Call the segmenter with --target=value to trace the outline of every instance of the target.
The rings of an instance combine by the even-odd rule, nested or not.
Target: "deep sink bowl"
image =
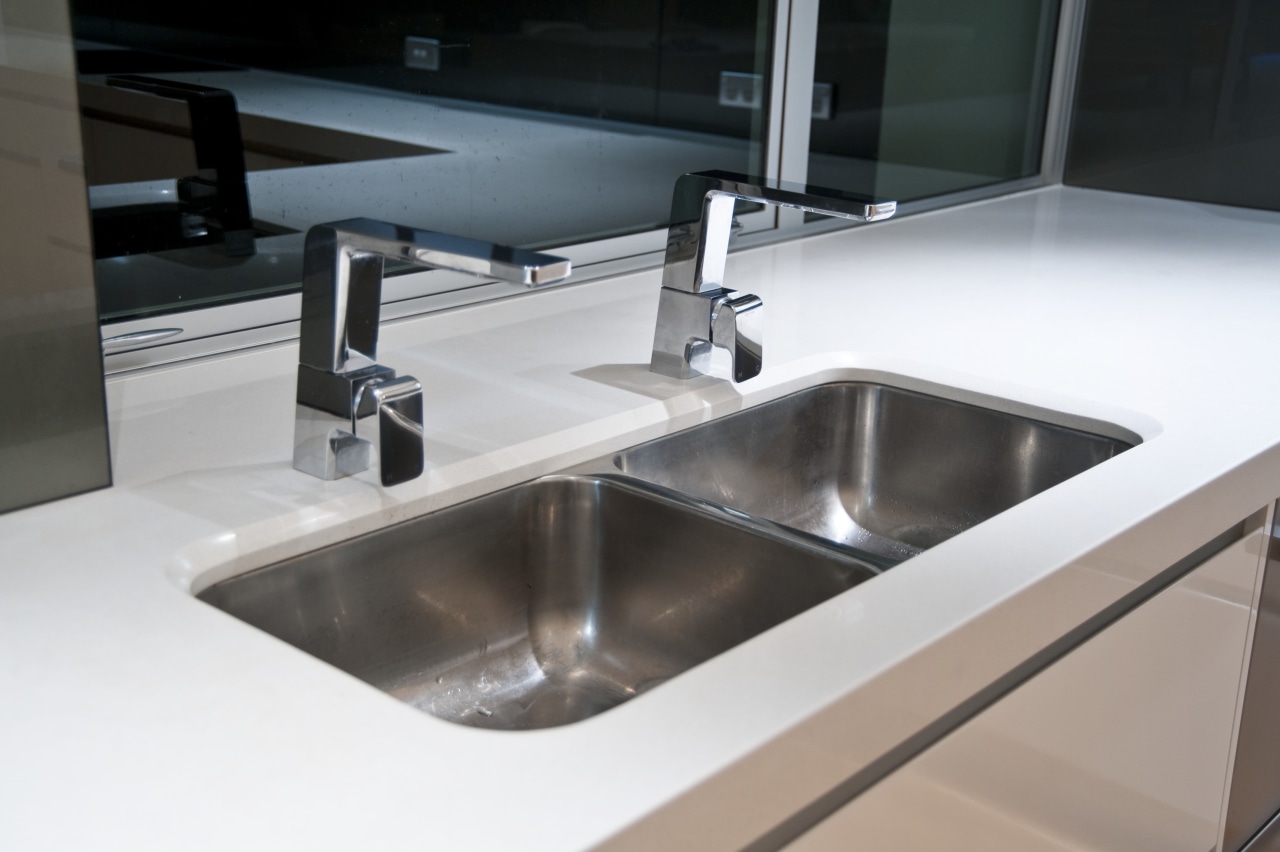
[[[612,458],[617,471],[818,536],[839,545],[896,560],[906,559],[1134,446],[1130,442],[893,387],[869,383],[839,383],[815,387],[630,449]]]
[[[1128,441],[878,384],[844,383],[816,387],[598,460],[570,474],[546,477],[215,584],[199,598],[435,716],[479,728],[530,729],[569,724],[607,710],[928,548],[1133,446]]]
[[[201,599],[435,716],[479,728],[530,729],[568,724],[604,711],[875,575],[878,570],[843,553],[754,531],[749,523],[623,482],[588,476],[554,476],[522,485],[215,584],[198,595]]]

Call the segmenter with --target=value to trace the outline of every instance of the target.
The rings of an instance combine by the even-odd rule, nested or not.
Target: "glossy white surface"
[[[1261,554],[1269,537],[1257,529],[1021,686],[790,845],[786,852],[820,852],[858,848],[921,852],[941,849],[974,852],[996,849],[1077,852],[1124,849],[1199,852],[1216,848],[1238,693]]]
[[[383,330],[381,359],[425,384],[429,470],[420,480],[385,492],[367,475],[325,484],[290,469],[295,347],[285,345],[108,381],[116,487],[1,517],[0,702],[0,846],[63,849],[371,847],[410,843],[478,849],[734,848],[754,839],[1148,577],[1167,567],[1280,493],[1280,400],[1271,377],[1275,318],[1280,315],[1280,214],[1054,188],[731,256],[728,281],[765,298],[766,371],[740,387],[710,378],[681,384],[646,372],[660,277],[657,270],[394,323]],[[606,714],[562,729],[516,734],[468,730],[428,717],[192,599],[191,588],[825,380],[888,375],[913,388],[938,384],[1115,423],[1143,436],[1145,444],[1026,503]]]

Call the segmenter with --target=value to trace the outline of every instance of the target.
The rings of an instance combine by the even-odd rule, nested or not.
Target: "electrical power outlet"
[[[751,73],[722,71],[719,78],[719,93],[718,102],[720,106],[736,108],[755,109],[761,108],[763,104],[763,75]],[[831,83],[816,82],[813,87],[811,111],[812,120],[830,120],[834,113],[835,86]]]
[[[440,69],[440,43],[439,39],[409,36],[405,38],[404,51],[404,63],[406,67],[423,70],[436,71]]]
[[[761,108],[763,101],[763,78],[760,74],[737,72],[721,71],[719,81],[720,85],[718,102],[721,106],[737,108],[756,109]]]

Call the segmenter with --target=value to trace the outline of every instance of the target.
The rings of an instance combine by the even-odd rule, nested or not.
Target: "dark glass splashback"
[[[774,3],[770,0],[620,0],[603,4],[578,0],[369,0],[349,9],[285,0],[230,0],[212,5],[124,0],[72,0],[98,286],[104,322],[124,321],[297,291],[303,235],[314,224],[360,216],[524,247],[565,246],[652,230],[666,224],[674,180],[685,172],[717,168],[762,173]]]
[[[762,73],[768,57],[760,49],[765,7],[759,3],[716,0],[619,0],[604,3],[575,0],[481,0],[474,2],[370,0],[350,10],[288,0],[229,0],[214,5],[93,0],[72,0],[77,39],[144,50],[146,70],[153,73],[204,70],[225,66],[266,69],[416,94],[744,137],[751,131],[752,109],[724,109],[718,99],[721,72]],[[81,73],[138,72],[138,63],[100,51],[81,59]],[[424,46],[428,51],[415,59],[414,46]]]
[[[1260,0],[1091,0],[1088,7],[1065,180],[1069,184],[1119,191],[1280,210],[1280,2]]]
[[[1049,76],[1059,7],[1057,0],[822,0],[818,12],[814,106],[810,126],[809,181],[909,201],[1035,175],[1039,168]]]

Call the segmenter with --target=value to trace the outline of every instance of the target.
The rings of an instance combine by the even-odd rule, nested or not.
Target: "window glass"
[[[684,172],[716,168],[762,174],[773,12],[770,0],[622,0],[603,4],[578,0],[367,0],[356,15],[280,0],[228,0],[213,7],[139,0],[72,0],[96,267],[103,319],[121,320],[289,292],[299,287],[302,235],[311,224],[360,216],[539,249],[649,230],[665,225],[675,178]]]
[[[1056,0],[826,0],[819,5],[808,171],[808,182],[909,201],[1034,175],[1039,172],[1046,100],[1058,11]]]
[[[1280,210],[1280,3],[1243,0],[1206,0],[1197,3],[1094,0],[1088,6],[1066,172],[1067,183],[1106,189]]]

